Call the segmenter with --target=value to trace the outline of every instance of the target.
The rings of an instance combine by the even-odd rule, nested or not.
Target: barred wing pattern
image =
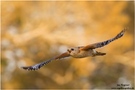
[[[45,61],[35,65],[33,66],[31,66],[21,67],[25,70],[37,70],[41,68],[43,66],[49,63],[53,60],[55,59],[51,59],[46,61]]]
[[[115,40],[120,38],[124,35],[126,28],[123,30],[113,38],[102,42],[92,44],[85,46],[80,47],[80,50],[82,50],[86,51],[92,49],[99,48],[104,46]],[[64,53],[56,57],[49,60],[47,60],[38,64],[31,66],[21,67],[25,70],[36,70],[40,69],[40,68],[54,60],[60,59],[63,58],[68,57],[71,55],[68,53],[71,53],[67,51],[67,52]]]
[[[68,52],[66,52],[56,57],[49,60],[47,60],[38,64],[31,66],[27,66],[21,67],[25,70],[36,70],[40,69],[40,68],[54,60],[61,59],[67,57],[69,57],[70,56]]]
[[[102,42],[91,44],[83,47],[82,50],[87,50],[91,49],[100,48],[106,45],[115,40],[120,38],[124,35],[126,28],[123,30],[113,38]]]

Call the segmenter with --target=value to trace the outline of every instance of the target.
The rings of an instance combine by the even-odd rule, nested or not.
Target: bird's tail
[[[107,54],[105,53],[96,51],[96,54],[92,55],[95,56],[102,56]]]

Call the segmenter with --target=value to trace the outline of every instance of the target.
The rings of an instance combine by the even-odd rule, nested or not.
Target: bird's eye
[[[71,48],[72,51],[75,49]]]

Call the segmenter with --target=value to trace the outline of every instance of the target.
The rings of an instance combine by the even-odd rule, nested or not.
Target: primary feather
[[[105,41],[92,44],[88,45],[83,47],[82,50],[87,50],[91,49],[100,48],[110,43],[115,40],[120,38],[124,35],[126,28],[123,30],[113,38]]]

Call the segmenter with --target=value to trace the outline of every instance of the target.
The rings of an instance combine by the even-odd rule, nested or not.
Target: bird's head
[[[79,48],[77,47],[73,47],[68,49],[67,50],[70,55],[74,55],[78,53],[79,52]]]

